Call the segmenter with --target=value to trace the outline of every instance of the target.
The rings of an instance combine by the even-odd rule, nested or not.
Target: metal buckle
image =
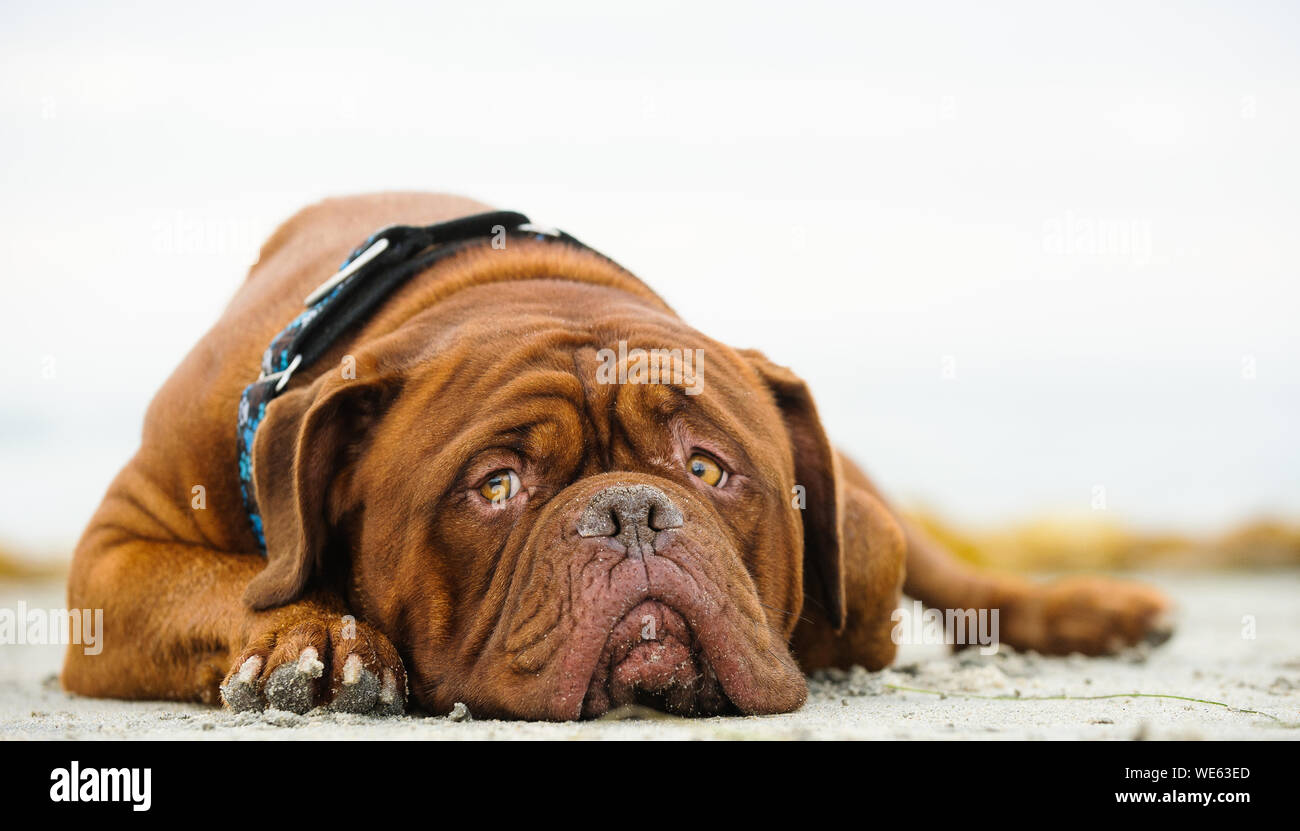
[[[555,237],[561,236],[561,231],[557,228],[549,226],[542,226],[531,222],[518,225],[515,231],[525,233],[532,233]]]
[[[289,381],[293,373],[301,363],[303,357],[301,353],[297,353],[285,369],[271,374],[259,374],[258,382],[279,378],[274,388],[274,392],[278,393],[282,391]]]
[[[381,237],[364,251],[308,295],[304,301],[305,307],[311,307],[342,282],[355,273],[388,248],[390,243],[388,237]]]

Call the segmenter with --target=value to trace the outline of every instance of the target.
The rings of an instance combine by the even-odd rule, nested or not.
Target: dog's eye
[[[688,459],[688,468],[692,474],[706,483],[714,487],[721,487],[726,483],[727,473],[715,459],[705,454],[696,452]]]
[[[517,473],[513,470],[500,470],[490,475],[479,489],[480,494],[491,503],[502,504],[516,495],[520,489],[520,480]]]

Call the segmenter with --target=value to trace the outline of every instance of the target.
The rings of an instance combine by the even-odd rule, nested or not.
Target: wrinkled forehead
[[[451,303],[413,324],[421,331],[408,358],[401,404],[417,433],[428,438],[432,447],[447,446],[471,433],[480,441],[524,443],[538,434],[559,433],[597,443],[623,442],[635,448],[639,439],[683,428],[700,433],[759,464],[781,466],[781,455],[773,439],[784,434],[775,404],[742,357],[672,317],[613,290],[536,280],[529,286],[493,286],[463,292]]]

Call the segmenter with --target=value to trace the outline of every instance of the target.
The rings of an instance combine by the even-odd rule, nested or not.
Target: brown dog
[[[69,585],[70,607],[105,609],[102,654],[69,650],[62,681],[71,691],[92,696],[177,699],[302,711],[319,704],[357,712],[400,713],[409,695],[435,714],[464,701],[476,715],[548,719],[589,717],[634,701],[681,713],[779,713],[799,708],[807,695],[802,671],[825,666],[885,667],[896,653],[890,634],[901,590],[935,608],[1000,608],[1002,642],[1043,652],[1097,654],[1163,634],[1161,594],[1129,583],[1079,578],[1043,585],[979,572],[957,562],[891,511],[862,472],[832,449],[801,379],[755,352],[731,349],[688,327],[640,281],[599,255],[567,244],[519,239],[500,249],[482,240],[414,277],[309,367],[269,407],[252,449],[254,481],[269,552],[262,557],[240,498],[234,418],[241,391],[256,377],[261,352],[358,241],[389,223],[427,224],[488,209],[458,197],[387,194],[325,201],[298,214],[276,232],[223,316],[171,376],[148,410],[141,449],[114,481],[78,546]],[[702,351],[707,360],[696,395],[674,383],[607,383],[600,372],[618,346]]]

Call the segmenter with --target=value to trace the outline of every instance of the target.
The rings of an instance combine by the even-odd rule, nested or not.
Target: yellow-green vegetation
[[[1080,570],[1116,570],[1150,568],[1226,568],[1239,567],[1258,568],[1300,565],[1300,525],[1274,520],[1256,520],[1221,534],[1202,536],[1137,531],[1113,520],[1088,516],[1044,518],[1000,528],[981,529],[959,528],[922,509],[908,515],[962,558],[984,566],[1023,571]]]
[[[67,572],[68,562],[56,558],[37,560],[23,558],[13,554],[4,548],[0,548],[0,579],[38,579],[62,576]]]

